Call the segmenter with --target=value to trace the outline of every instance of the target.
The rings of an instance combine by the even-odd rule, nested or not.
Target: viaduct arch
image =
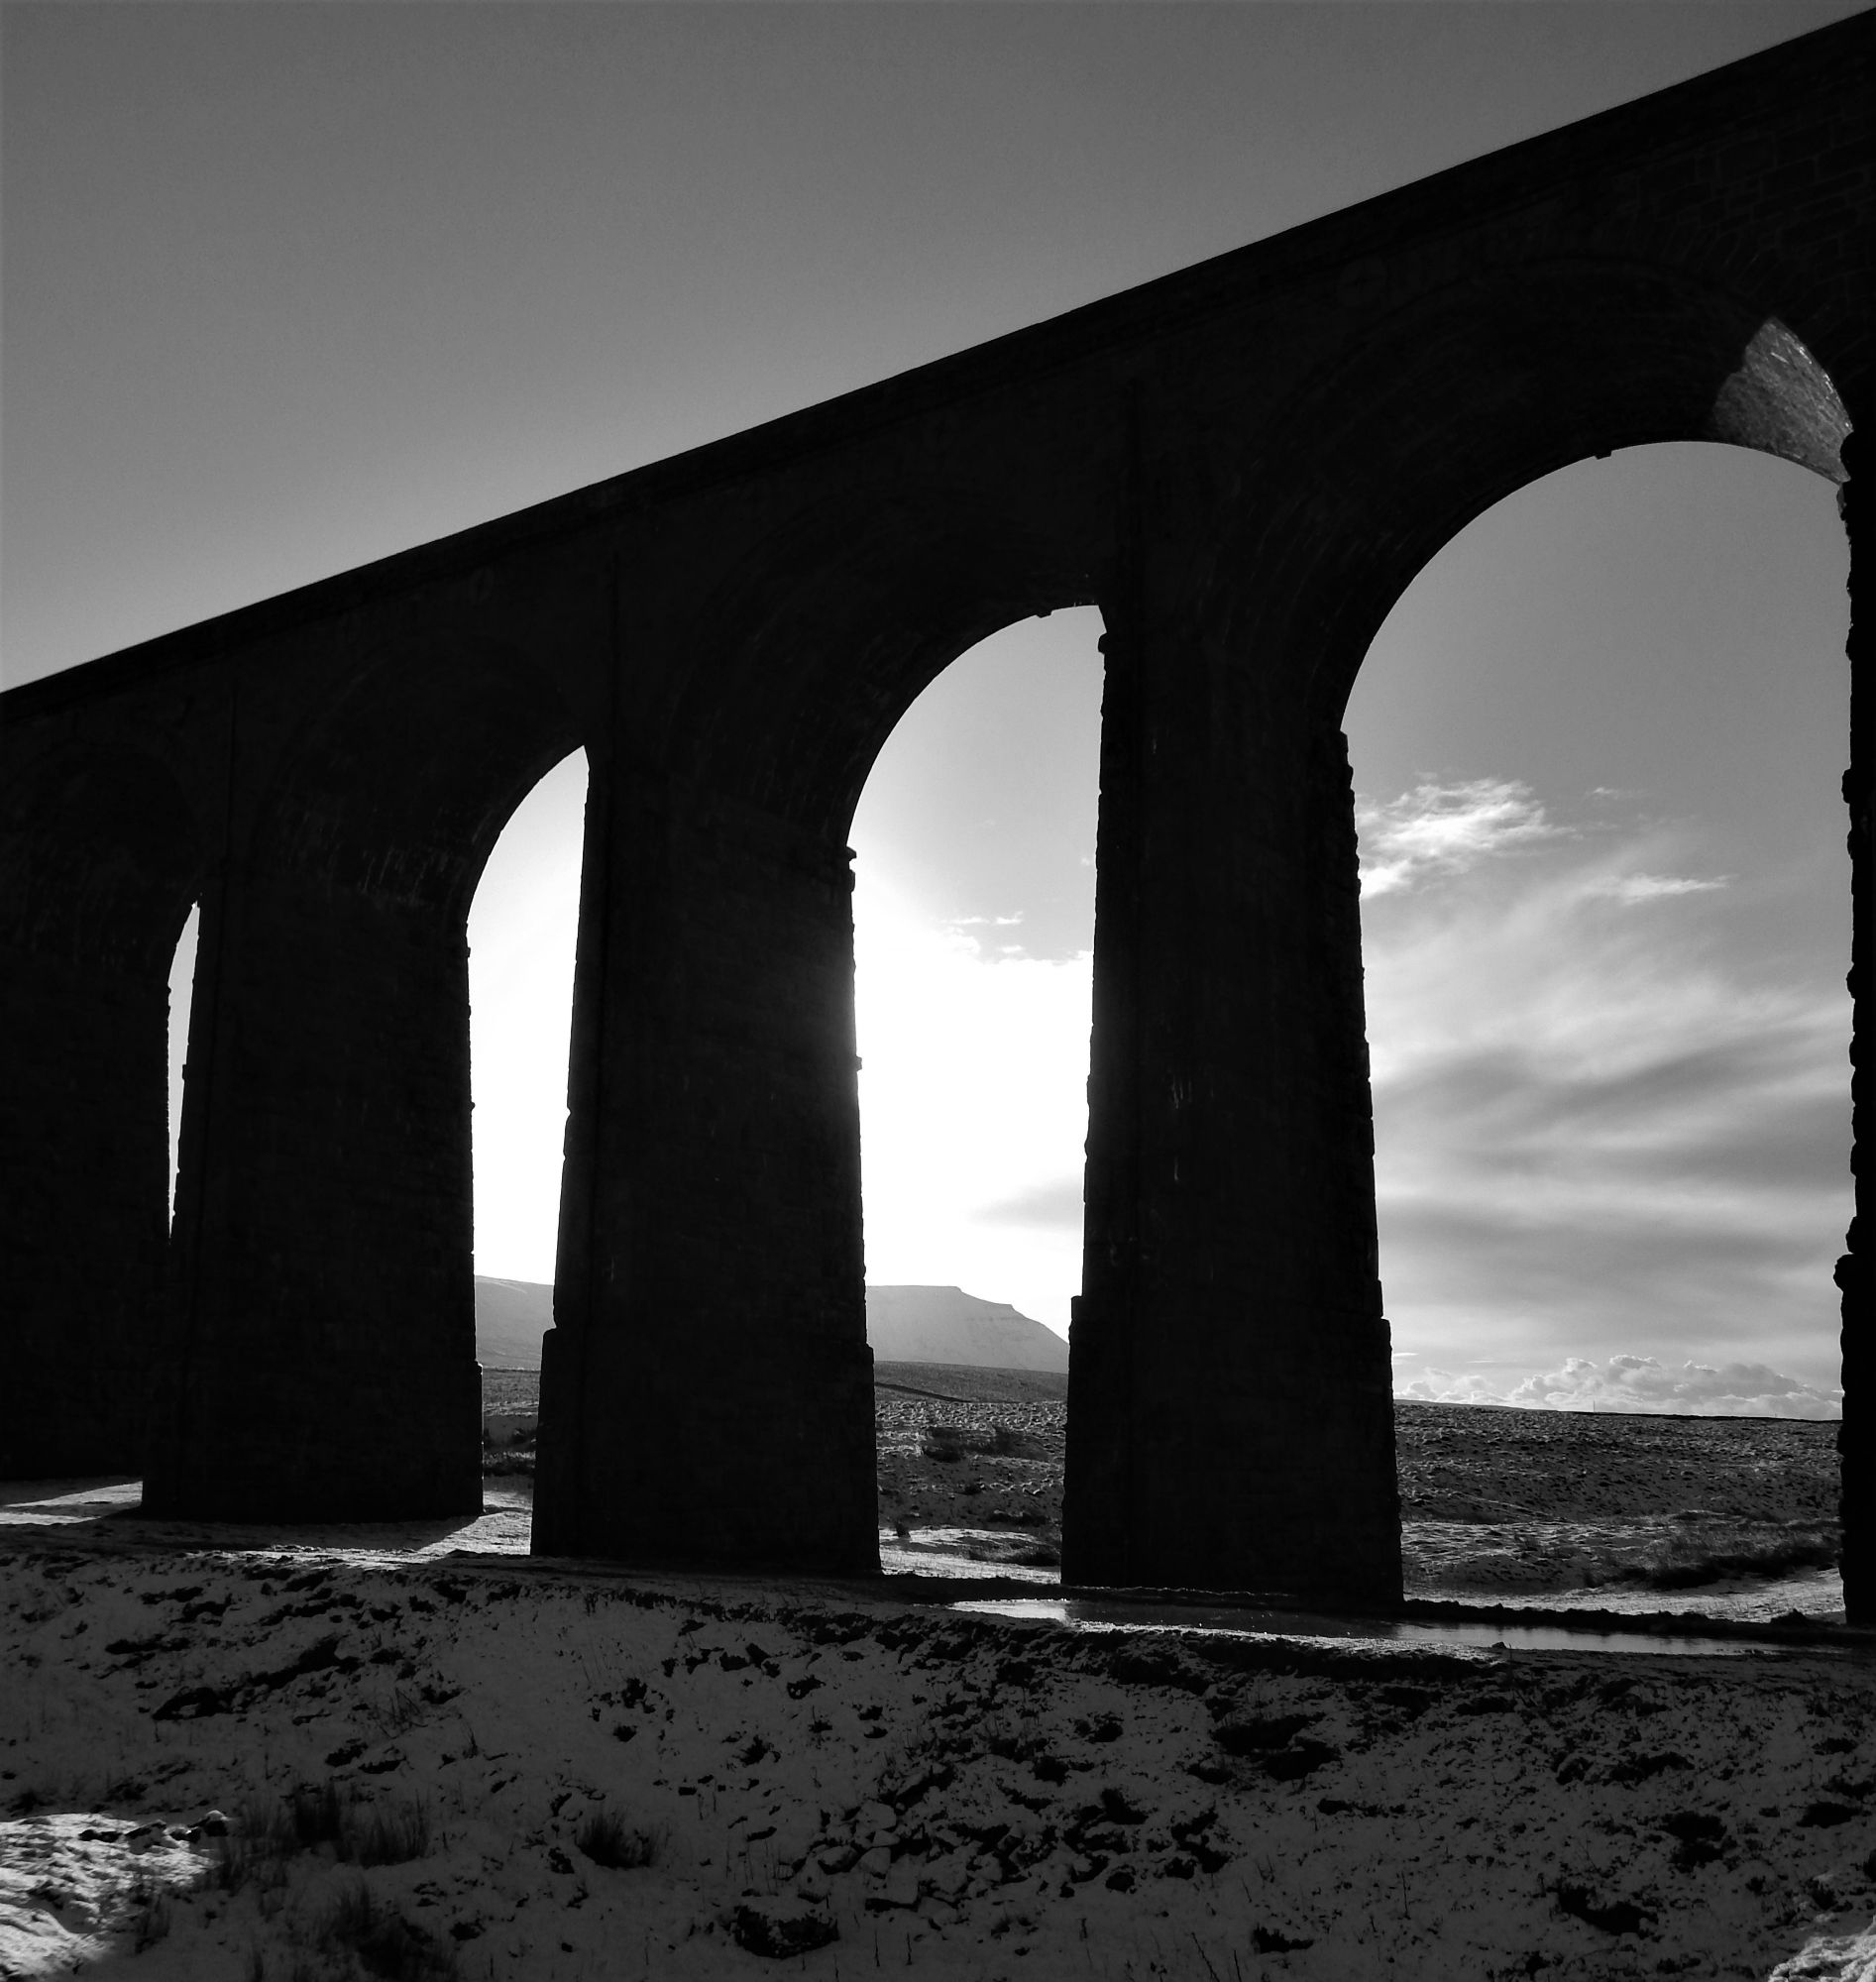
[[[1256,1589],[1384,1604],[1400,1593],[1387,1336],[1377,1257],[1355,831],[1340,712],[1373,633],[1426,558],[1503,494],[1573,460],[1649,440],[1714,438],[1784,454],[1840,483],[1852,550],[1852,691],[1871,638],[1869,501],[1847,478],[1867,448],[1876,164],[1866,106],[1876,16],[1867,15],[824,406],[12,692],[0,700],[0,916],[7,1050],[0,1274],[27,1294],[6,1323],[8,1365],[45,1404],[0,1454],[8,1474],[145,1464],[151,1505],[203,1518],[444,1514],[476,1505],[464,916],[484,859],[513,804],[556,758],[584,745],[590,774],[554,1329],[546,1340],[537,1551],[854,1573],[877,1566],[861,1250],[848,823],[873,755],[919,690],[976,639],[1032,612],[1094,602],[1107,621],[1084,1273],[1073,1337],[1064,1572],[1071,1581]],[[1842,1261],[1845,1589],[1853,1617],[1876,1620],[1876,1395],[1868,1241],[1858,1218]],[[164,944],[199,894],[204,914],[174,1235],[153,1239],[148,1094],[161,1089]],[[1870,698],[1854,692],[1845,790],[1854,877],[1852,1090],[1862,1124],[1875,918]]]

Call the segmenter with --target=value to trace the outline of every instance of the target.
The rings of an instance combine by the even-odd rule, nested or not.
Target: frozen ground
[[[165,1982],[305,1982],[362,1975],[607,1982],[792,1972],[851,1979],[897,1969],[955,1978],[1546,1978],[1876,1976],[1876,1732],[1869,1654],[1821,1646],[1714,1656],[1535,1653],[1203,1630],[1093,1629],[911,1602],[878,1587],[609,1575],[523,1559],[525,1496],[506,1492],[476,1523],[285,1533],[144,1523],[125,1486],[17,1491],[0,1515],[0,1974],[119,1973]]]

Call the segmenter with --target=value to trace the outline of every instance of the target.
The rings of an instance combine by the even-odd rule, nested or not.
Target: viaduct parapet
[[[1853,556],[1852,675],[1869,660],[1870,501],[1845,480],[1871,428],[1872,15],[1862,17],[818,408],[10,692],[0,702],[0,1280],[8,1392],[0,1470],[17,1477],[142,1468],[153,1512],[249,1521],[466,1515],[481,1505],[473,1301],[466,911],[509,813],[549,765],[584,746],[590,769],[555,1316],[545,1362],[535,1548],[549,1554],[848,1573],[877,1568],[870,1362],[864,1329],[848,823],[876,752],[919,692],[973,642],[1026,615],[1094,603],[1106,624],[1084,1276],[1073,1327],[1064,1575],[1073,1582],[1269,1590],[1382,1605],[1400,1594],[1388,1349],[1377,1251],[1355,831],[1341,712],[1371,639],[1412,577],[1461,526],[1514,489],[1576,460],[1640,443],[1708,438],[1774,452],[1842,484]],[[1842,1259],[1845,1580],[1853,1616],[1876,1622],[1876,1449],[1867,1224]],[[1844,783],[1855,877],[1856,1100],[1866,1100],[1872,902],[1870,697],[1856,693]],[[167,1229],[166,978],[177,933],[202,905],[174,1225]]]

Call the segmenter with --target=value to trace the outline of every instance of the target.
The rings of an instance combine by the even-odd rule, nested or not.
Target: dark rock
[[[732,1922],[732,1934],[738,1945],[753,1954],[774,1958],[787,1958],[806,1954],[837,1940],[839,1931],[833,1920],[818,1906],[804,1900],[785,1898],[752,1898],[737,1905]]]
[[[1585,1886],[1565,1880],[1557,1889],[1557,1904],[1560,1911],[1609,1934],[1637,1934],[1644,1930],[1652,1914],[1630,1899],[1604,1903],[1598,1901]]]

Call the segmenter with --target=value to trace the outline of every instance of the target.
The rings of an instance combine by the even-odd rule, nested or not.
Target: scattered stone
[[[743,1900],[735,1909],[730,1929],[738,1945],[753,1954],[773,1958],[790,1958],[814,1951],[838,1939],[837,1924],[818,1906],[803,1899],[753,1897]]]
[[[1637,1934],[1643,1931],[1652,1915],[1633,1901],[1625,1899],[1601,1904],[1584,1885],[1563,1880],[1557,1890],[1557,1904],[1560,1911],[1610,1934]]]
[[[891,1867],[868,1895],[866,1905],[870,1911],[907,1910],[917,1907],[921,1898],[918,1869],[907,1860]]]

